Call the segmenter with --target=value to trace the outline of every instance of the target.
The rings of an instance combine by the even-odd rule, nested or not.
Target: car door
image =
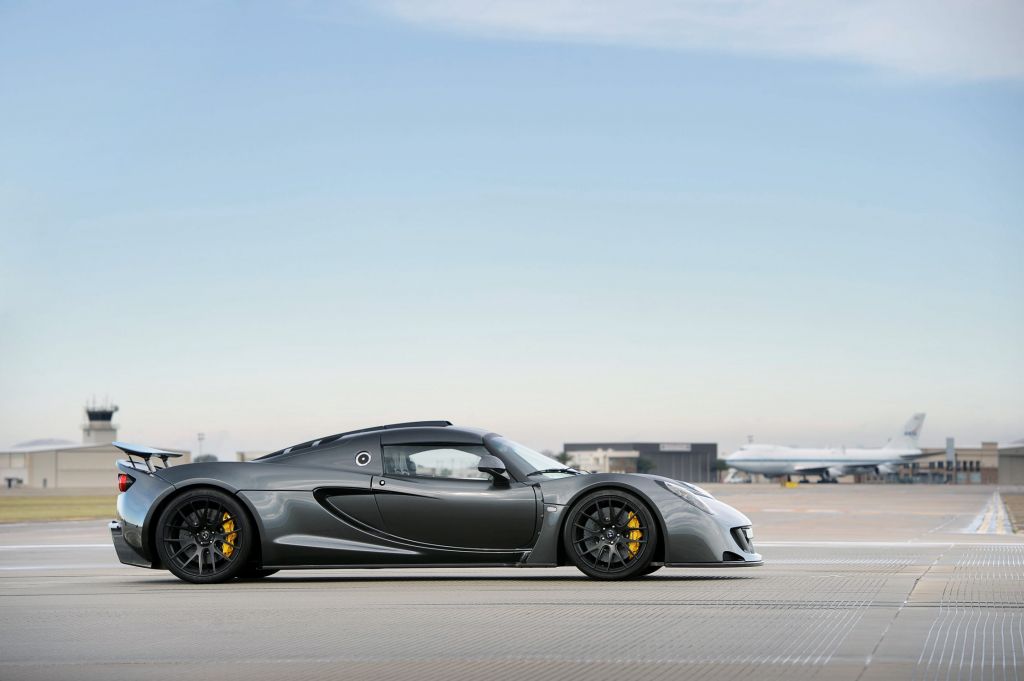
[[[384,474],[374,480],[374,491],[385,529],[388,533],[406,540],[443,547],[470,549],[505,550],[529,548],[533,542],[539,508],[534,486],[516,482],[497,482],[489,475],[478,471],[477,466],[482,456],[490,454],[483,445],[454,443],[446,444],[420,444],[387,445],[383,447]]]

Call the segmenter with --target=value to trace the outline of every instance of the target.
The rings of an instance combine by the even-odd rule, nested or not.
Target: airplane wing
[[[820,463],[812,462],[794,465],[794,472],[803,474],[808,473],[821,473],[829,470],[830,466],[824,465]]]

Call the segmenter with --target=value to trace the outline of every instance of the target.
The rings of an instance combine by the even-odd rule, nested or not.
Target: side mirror
[[[506,467],[502,461],[493,455],[483,455],[478,464],[478,471],[489,474],[497,480],[506,480]]]

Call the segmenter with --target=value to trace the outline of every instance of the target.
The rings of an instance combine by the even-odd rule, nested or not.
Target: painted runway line
[[[997,490],[988,499],[985,504],[971,522],[963,531],[964,533],[987,534],[997,534],[1002,535],[1013,534],[1008,515],[1000,494]]]

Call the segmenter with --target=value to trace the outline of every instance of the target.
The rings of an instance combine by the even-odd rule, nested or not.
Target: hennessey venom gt
[[[117,519],[109,523],[114,546],[121,563],[165,570],[192,583],[214,583],[236,578],[261,578],[282,569],[420,567],[548,567],[571,564],[595,579],[626,579],[649,574],[662,567],[729,567],[762,565],[761,556],[753,551],[751,521],[695,485],[654,475],[605,473],[584,474],[490,431],[454,426],[449,421],[424,421],[381,426],[329,436],[294,445],[250,462],[214,462],[167,466],[168,459],[181,454],[116,442],[129,459],[119,461]]]

